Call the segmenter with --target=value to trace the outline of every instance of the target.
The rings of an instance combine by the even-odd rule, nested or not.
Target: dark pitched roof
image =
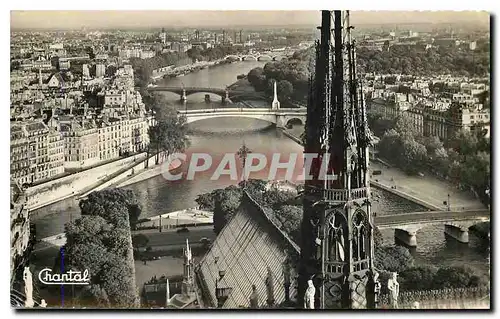
[[[256,286],[259,297],[259,306],[265,306],[267,297],[267,291],[266,280],[268,276],[267,268],[269,267],[274,281],[274,293],[275,303],[279,304],[285,301],[285,290],[284,285],[285,279],[283,269],[287,260],[296,260],[299,255],[299,248],[293,241],[272,222],[261,206],[256,203],[248,194],[244,193],[240,207],[234,216],[222,230],[214,242],[209,252],[204,256],[196,270],[197,279],[206,307],[215,307],[217,303],[215,295],[215,281],[219,276],[219,270],[225,270],[225,275],[217,286],[233,288],[222,308],[230,308],[249,307],[249,299],[252,293],[252,285]],[[294,299],[297,293],[296,288],[295,269],[290,269],[291,275],[290,298]],[[219,257],[216,264],[215,257]]]

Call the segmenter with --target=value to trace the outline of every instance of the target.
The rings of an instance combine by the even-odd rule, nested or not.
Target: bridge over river
[[[220,108],[218,109],[190,110],[179,110],[178,113],[186,116],[187,123],[190,123],[202,120],[215,118],[228,117],[238,117],[256,119],[276,124],[276,127],[280,128],[284,128],[291,124],[298,124],[302,125],[305,124],[306,118],[306,108],[300,108],[275,109],[265,108]]]
[[[259,92],[253,92],[246,90],[236,90],[228,88],[197,87],[180,87],[158,86],[151,86],[146,89],[151,92],[168,92],[175,93],[179,95],[180,101],[187,102],[188,96],[197,93],[215,94],[221,97],[223,104],[227,100],[236,98],[241,99],[265,99],[266,97],[263,93]]]
[[[418,231],[428,225],[444,224],[445,228],[444,233],[462,243],[469,243],[468,229],[473,225],[490,220],[490,210],[484,209],[485,210],[441,211],[435,211],[419,212],[391,215],[376,216],[374,219],[375,225],[380,229],[386,229],[388,228],[395,229],[395,238],[406,245],[412,247],[417,247],[417,240],[416,236]]]

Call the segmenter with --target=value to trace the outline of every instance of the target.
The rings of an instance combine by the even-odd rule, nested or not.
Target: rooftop
[[[235,215],[222,230],[214,242],[210,250],[201,261],[196,270],[197,282],[202,291],[202,295],[207,307],[215,307],[217,303],[215,295],[215,282],[217,277],[219,288],[232,288],[222,308],[232,308],[249,307],[249,299],[252,293],[252,285],[255,285],[259,296],[259,305],[265,306],[269,287],[266,283],[268,278],[272,276],[274,284],[272,288],[276,305],[285,301],[285,291],[284,287],[285,271],[289,261],[299,257],[299,248],[292,240],[273,223],[262,207],[257,204],[248,194],[244,193],[241,205]],[[290,298],[294,299],[297,293],[294,282],[296,277],[291,274]],[[218,278],[221,270],[225,271],[223,278]]]

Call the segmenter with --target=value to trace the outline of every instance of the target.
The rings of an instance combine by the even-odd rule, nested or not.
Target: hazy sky
[[[269,25],[318,25],[321,19],[319,11],[164,11],[156,10],[154,11],[11,11],[11,28],[75,28],[144,27],[172,27],[203,26],[209,27],[214,26],[232,26],[244,25],[248,26]],[[485,25],[489,23],[489,14],[485,12],[467,11],[458,12],[450,11],[440,11],[436,12],[426,11],[421,12],[415,11],[356,11],[351,13],[351,24],[417,23],[478,22]]]

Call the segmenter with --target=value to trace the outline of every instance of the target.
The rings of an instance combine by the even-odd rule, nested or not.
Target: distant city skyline
[[[261,26],[316,26],[320,21],[320,11],[193,11],[156,10],[144,11],[126,11],[111,10],[107,11],[11,11],[11,29],[80,29],[84,27],[89,29],[130,28],[148,28],[203,27]],[[472,23],[484,26],[489,26],[489,13],[484,11],[353,11],[351,15],[352,24],[409,24],[432,23]]]

